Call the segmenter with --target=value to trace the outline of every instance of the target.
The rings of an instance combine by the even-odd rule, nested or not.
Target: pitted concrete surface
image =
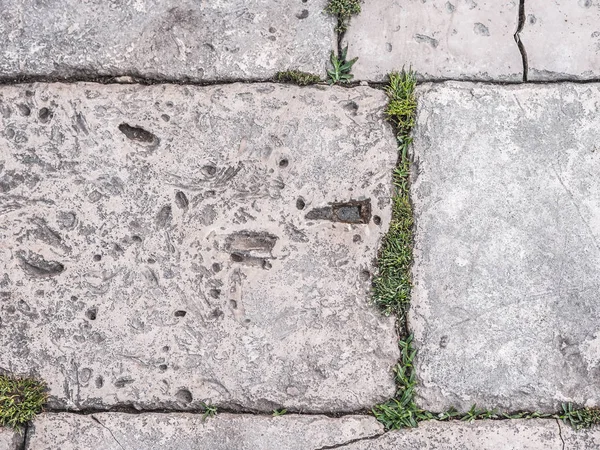
[[[341,447],[346,450],[500,450],[573,450],[578,447],[568,445],[563,447],[558,425],[555,419],[544,419],[542,420],[485,420],[468,423],[458,421],[448,422],[439,422],[433,421],[421,423],[418,428],[393,431],[373,440],[365,440]],[[581,434],[586,435],[586,431]]]
[[[465,411],[475,404],[480,408],[555,412],[566,402],[589,406],[600,406],[600,391],[594,382],[600,373],[599,347],[600,225],[600,84],[573,84],[501,86],[451,82],[419,87],[417,125],[414,131],[412,190],[415,217],[414,286],[408,323],[415,336],[419,405],[431,411],[442,411],[452,407]]]
[[[222,414],[203,420],[200,414],[139,414],[105,413],[89,415],[60,414],[46,413],[37,418],[29,432],[25,450],[73,450],[78,449],[117,450],[176,450],[199,449],[224,450],[270,450],[274,449],[297,450],[332,448],[354,440],[375,437],[383,433],[383,427],[371,416],[347,416],[340,418],[329,418],[324,416],[288,415],[277,417]]]
[[[0,78],[39,77],[73,78],[129,75],[159,80],[194,81],[265,79],[273,77],[277,71],[293,68],[324,75],[330,51],[336,47],[335,19],[323,12],[327,0],[300,1],[262,0],[176,1],[153,0],[115,1],[94,0],[83,2],[76,0],[64,0],[60,2],[17,0],[3,0],[0,4]]]
[[[21,450],[23,443],[23,435],[16,431],[12,429],[4,427],[0,427],[0,450]]]
[[[369,303],[370,282],[379,243],[390,222],[391,173],[398,156],[393,131],[383,117],[384,92],[368,88],[302,88],[271,84],[236,84],[208,87],[105,85],[80,83],[7,86],[0,90],[2,133],[0,137],[1,236],[0,267],[2,322],[0,366],[21,374],[36,374],[49,384],[52,407],[101,408],[127,404],[140,408],[200,408],[203,401],[226,407],[270,411],[281,406],[305,412],[363,410],[394,395],[392,367],[399,357],[393,318],[385,318]]]
[[[353,70],[357,80],[383,81],[390,71],[412,68],[421,79],[448,79],[520,82],[523,78],[523,66],[521,54],[514,38],[518,26],[519,12],[519,2],[515,0],[489,1],[457,0],[371,0],[363,3],[361,14],[353,18],[345,39],[349,47],[349,57],[360,57]]]
[[[527,51],[530,80],[543,80],[547,81],[573,79],[581,80],[600,79],[600,0],[580,0],[576,1],[558,0],[526,0],[525,5],[526,18],[521,36]]]

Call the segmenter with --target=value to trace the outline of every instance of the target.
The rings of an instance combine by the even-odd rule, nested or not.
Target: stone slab
[[[162,80],[194,81],[268,79],[278,71],[293,68],[324,75],[330,52],[337,44],[334,18],[323,12],[327,0],[296,1],[292,3],[280,0],[229,0],[210,1],[178,0],[92,1],[64,0],[59,3],[43,0],[32,2],[28,0],[3,0],[0,6],[0,78],[27,77],[45,77],[87,79],[102,76],[133,76]]]
[[[557,423],[552,418],[542,420],[501,420],[497,421],[479,420],[472,423],[467,423],[458,421],[448,422],[440,422],[432,421],[419,423],[418,428],[392,431],[376,439],[360,441],[340,448],[348,450],[498,450],[567,450],[569,447],[563,447]]]
[[[412,196],[416,224],[413,274],[414,286],[408,323],[415,336],[419,404],[427,410],[442,411],[454,406],[463,412],[476,403],[478,407],[506,411],[535,411],[556,412],[565,401],[587,406],[600,405],[600,390],[596,381],[600,375],[600,178],[600,84],[513,85],[503,87],[451,82],[421,85],[418,92],[418,114],[412,150],[416,161],[413,171]]]
[[[329,418],[324,416],[288,415],[277,417],[221,414],[203,421],[201,414],[138,414],[106,413],[86,415],[46,413],[34,421],[29,433],[26,450],[69,450],[82,449],[115,450],[171,450],[194,449],[229,450],[269,450],[274,449],[299,450],[337,447],[353,440],[377,436],[383,433],[383,427],[371,416],[347,416],[339,418]]]
[[[576,430],[567,424],[559,422],[561,434],[561,436],[565,444],[563,448],[566,450],[591,450],[600,448],[600,427],[596,426],[586,429]]]
[[[393,396],[395,389],[391,368],[399,358],[393,318],[385,318],[369,303],[371,275],[380,241],[388,227],[391,213],[391,174],[398,155],[393,131],[383,118],[384,92],[368,88],[299,87],[274,84],[235,84],[205,87],[163,85],[147,86],[56,83],[9,86],[0,89],[1,130],[0,141],[0,312],[2,320],[0,368],[41,377],[49,383],[52,407],[95,408],[129,404],[137,408],[195,409],[208,402],[224,407],[270,411],[275,408],[313,412],[362,410]]]
[[[563,80],[600,80],[600,2],[596,0],[580,0],[576,1],[556,0],[527,0],[525,4],[526,19],[523,30],[520,35],[526,50],[529,69],[528,76],[530,80],[544,81]]]
[[[23,443],[23,435],[18,432],[6,427],[0,427],[0,450],[21,450]]]
[[[363,3],[361,14],[353,18],[345,39],[349,47],[349,57],[360,57],[353,69],[356,80],[382,81],[390,71],[412,67],[420,79],[446,79],[503,81],[520,82],[523,78],[523,67],[521,55],[514,38],[518,23],[519,2],[515,0],[491,1],[485,2],[469,0],[373,0]]]

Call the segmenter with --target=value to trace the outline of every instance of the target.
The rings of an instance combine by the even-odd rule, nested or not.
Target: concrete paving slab
[[[337,447],[353,440],[377,436],[383,433],[383,427],[371,416],[347,416],[339,418],[320,416],[287,415],[278,417],[220,414],[204,421],[201,415],[185,414],[140,414],[104,413],[91,415],[59,414],[48,413],[42,415],[34,421],[29,433],[26,450],[73,450],[77,449],[120,450],[166,450],[197,449],[226,450],[269,450],[274,449],[299,450]]]
[[[526,19],[523,30],[520,34],[527,53],[530,80],[546,81],[559,80],[585,80],[600,79],[600,2],[596,0],[580,0],[576,1],[556,0],[527,0],[525,4]]]
[[[564,401],[587,406],[600,405],[600,390],[596,381],[600,375],[600,321],[600,180],[600,84],[497,86],[454,82],[420,86],[418,97],[419,103],[413,150],[416,161],[412,190],[416,223],[414,285],[408,324],[415,334],[419,404],[427,410],[442,411],[454,406],[463,412],[476,403],[479,408],[557,412]]]
[[[312,412],[361,410],[392,396],[395,390],[391,368],[399,358],[393,318],[385,318],[369,302],[371,277],[379,243],[390,221],[391,174],[397,158],[395,138],[383,115],[384,92],[368,88],[299,87],[273,84],[235,84],[213,87],[106,85],[85,83],[8,86],[0,90],[2,133],[0,137],[0,280],[2,325],[0,367],[16,373],[34,374],[49,382],[52,407],[99,408],[128,404],[138,408],[200,408],[203,401],[223,406],[268,411],[279,407]]]
[[[353,18],[345,39],[349,46],[349,56],[360,58],[353,68],[356,80],[382,81],[390,71],[412,67],[421,79],[489,80],[518,82],[523,80],[523,69],[522,58],[514,37],[518,24],[519,1],[513,0],[491,1],[455,0],[373,0],[363,3],[361,14]]]
[[[277,71],[293,68],[324,75],[330,52],[337,44],[334,18],[323,12],[327,0],[296,1],[292,3],[280,0],[224,0],[205,2],[186,0],[85,1],[65,0],[59,3],[43,0],[32,2],[28,0],[3,0],[0,6],[0,78],[24,77],[91,78],[102,76],[135,76],[152,79],[190,81],[265,79],[273,77]]]
[[[586,429],[576,430],[567,424],[559,422],[561,432],[561,436],[565,444],[563,448],[566,450],[591,450],[600,448],[600,427],[596,426]]]
[[[0,427],[0,450],[21,450],[23,443],[23,435],[16,431],[9,428],[4,427]]]
[[[459,422],[438,422],[432,421],[420,423],[418,428],[393,431],[373,440],[366,440],[340,447],[347,450],[501,450],[564,450],[556,421],[552,419],[542,420],[506,420],[494,421],[484,420],[471,423]]]

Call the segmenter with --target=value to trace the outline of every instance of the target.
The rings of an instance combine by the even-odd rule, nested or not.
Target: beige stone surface
[[[393,131],[383,118],[384,92],[368,88],[296,87],[272,84],[235,84],[211,87],[102,85],[82,83],[4,86],[0,90],[0,310],[2,321],[0,367],[21,374],[35,374],[49,383],[52,407],[91,408],[131,405],[137,408],[199,409],[204,401],[226,407],[268,411],[283,406],[291,410],[313,412],[363,410],[394,395],[392,367],[399,357],[393,321],[369,304],[370,282],[378,247],[390,221],[391,173],[398,156]]]
[[[575,79],[579,80],[600,79],[600,0],[527,0],[525,4],[526,17],[523,30],[520,35],[526,49],[529,68],[528,79],[533,80],[564,80]]]
[[[324,75],[330,52],[337,44],[334,28],[335,19],[323,12],[327,0],[294,1],[274,0],[136,0],[132,1],[114,0],[63,0],[59,2],[44,0],[1,0],[0,5],[0,78],[45,77],[88,79],[100,76],[118,76],[127,75],[160,80],[198,81],[264,79],[272,78],[277,71],[295,68]]]
[[[297,450],[331,448],[358,439],[377,436],[383,433],[383,427],[371,416],[346,416],[339,418],[330,418],[323,416],[310,416],[288,415],[277,417],[222,414],[204,421],[199,414],[137,414],[105,413],[89,415],[59,414],[46,413],[36,419],[29,433],[26,450],[82,450],[86,449],[107,450],[176,450],[199,449],[224,450],[270,450],[274,449]]]
[[[0,450],[19,450],[22,448],[23,440],[23,435],[18,432],[8,428],[4,427],[0,427]]]
[[[590,428],[577,430],[574,429],[569,425],[559,421],[561,436],[564,442],[563,450],[591,450],[600,448],[600,426],[594,426]]]
[[[420,423],[418,428],[392,431],[376,439],[362,441],[341,447],[346,450],[521,450],[564,450],[559,433],[558,425],[554,419],[538,420],[479,420],[472,423],[467,423],[458,421],[446,422],[429,421]]]
[[[523,68],[521,55],[514,38],[518,23],[519,2],[515,0],[485,1],[463,0],[371,0],[363,3],[361,14],[353,18],[345,39],[349,46],[349,57],[360,57],[352,70],[357,80],[382,81],[390,71],[412,67],[421,79],[451,79],[508,81],[517,82],[523,80]]]

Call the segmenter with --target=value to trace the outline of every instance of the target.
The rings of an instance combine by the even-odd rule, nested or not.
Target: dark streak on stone
[[[48,277],[57,275],[63,272],[65,268],[63,264],[55,261],[47,261],[40,255],[31,252],[28,256],[24,256],[24,252],[19,252],[17,255],[21,261],[21,267],[29,274],[36,277]]]
[[[371,218],[371,203],[370,198],[366,200],[352,200],[342,203],[333,203],[326,207],[316,208],[308,212],[305,217],[310,220],[327,220],[335,222],[352,223],[357,223],[368,224]]]
[[[129,139],[140,143],[158,145],[159,139],[152,133],[139,127],[134,127],[129,125],[125,123],[121,123],[118,128]]]

